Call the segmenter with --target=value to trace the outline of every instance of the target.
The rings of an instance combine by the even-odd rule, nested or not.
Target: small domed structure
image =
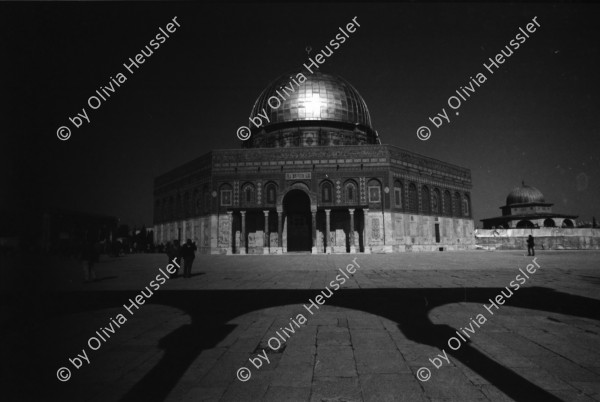
[[[552,203],[546,203],[543,193],[535,187],[526,185],[523,181],[521,186],[513,188],[506,198],[506,205],[500,207],[503,216],[485,219],[482,219],[484,229],[508,228],[529,228],[552,227],[574,227],[574,220],[578,216],[552,213]]]
[[[524,204],[533,203],[546,203],[543,194],[537,188],[530,186],[526,185],[522,181],[522,185],[514,188],[508,195],[506,199],[506,205]]]

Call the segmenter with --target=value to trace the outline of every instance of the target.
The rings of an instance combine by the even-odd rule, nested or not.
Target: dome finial
[[[305,49],[306,52],[309,57],[312,50],[312,47],[309,45],[307,45]]]

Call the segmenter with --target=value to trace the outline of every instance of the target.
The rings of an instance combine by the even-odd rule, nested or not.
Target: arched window
[[[176,199],[176,203],[175,207],[176,209],[175,216],[177,219],[181,218],[182,214],[182,199],[180,194],[177,194]]]
[[[516,226],[518,228],[534,228],[534,226],[532,222],[528,220],[522,220],[518,222]]]
[[[459,217],[461,217],[462,216],[461,211],[462,207],[461,202],[461,197],[459,193],[457,191],[454,195],[454,216]]]
[[[255,190],[254,185],[250,183],[247,183],[242,186],[243,204],[245,205],[249,205],[254,203],[255,201]]]
[[[469,195],[465,194],[463,200],[463,214],[465,217],[469,217],[470,215],[470,199]]]
[[[203,189],[203,210],[205,213],[209,212],[210,208],[210,197],[211,197],[209,189],[207,185],[205,185]]]
[[[432,195],[432,207],[431,209],[433,214],[439,215],[440,211],[441,195],[439,189],[435,188]]]
[[[223,206],[231,206],[232,204],[232,189],[231,185],[227,184],[223,184],[220,188],[220,205]]]
[[[371,204],[380,204],[381,202],[381,183],[378,179],[372,179],[367,182],[367,190],[368,202]]]
[[[194,191],[193,199],[193,203],[192,207],[194,215],[198,215],[200,212],[201,202],[200,197],[200,193],[199,189],[196,188]]]
[[[188,217],[190,212],[190,196],[189,192],[187,192],[184,194],[183,203],[183,211],[184,217]]]
[[[562,227],[569,228],[573,228],[574,226],[573,221],[569,219],[564,219],[563,224],[562,222]]]
[[[452,216],[452,200],[450,192],[447,189],[444,193],[443,206],[443,211],[445,216]]]
[[[555,223],[553,219],[549,218],[546,218],[543,223],[544,227],[555,227]]]
[[[418,213],[418,197],[417,188],[415,184],[414,183],[410,183],[409,185],[408,192],[409,199],[408,204],[409,211],[413,213]]]
[[[422,186],[421,194],[422,202],[422,212],[426,214],[430,214],[431,213],[430,202],[430,192],[428,187],[426,186]]]
[[[322,189],[322,202],[323,202],[327,203],[332,202],[332,188],[333,188],[331,183],[327,181],[326,181],[322,183],[321,191]]]
[[[266,203],[269,204],[275,204],[276,202],[276,192],[277,194],[276,186],[274,183],[270,183],[265,186],[266,198]]]
[[[396,208],[402,208],[402,194],[403,186],[402,182],[398,181],[394,181],[394,204]]]
[[[355,203],[357,200],[357,187],[355,183],[351,181],[350,181],[345,184],[345,194],[346,202],[349,203]]]
[[[381,184],[378,180],[372,179],[368,182],[367,186],[368,194],[368,202],[371,203],[381,203]]]

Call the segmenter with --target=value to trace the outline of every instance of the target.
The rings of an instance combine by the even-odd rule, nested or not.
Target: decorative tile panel
[[[362,205],[366,204],[366,181],[365,177],[361,177],[359,178],[360,196],[360,202]]]
[[[374,240],[379,240],[380,238],[380,227],[379,218],[372,218],[372,234],[371,238]]]
[[[239,199],[240,193],[239,195],[240,189],[240,184],[239,180],[235,180],[233,186],[233,203],[235,207],[239,206]]]
[[[261,199],[262,193],[262,181],[258,181],[257,184],[257,190],[256,201],[257,205],[261,205],[262,201]]]

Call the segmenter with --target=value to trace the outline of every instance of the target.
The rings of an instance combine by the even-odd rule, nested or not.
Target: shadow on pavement
[[[189,315],[192,324],[183,325],[160,340],[158,347],[165,352],[158,364],[145,374],[143,378],[129,389],[122,401],[163,401],[202,350],[214,348],[235,326],[227,323],[239,316],[261,309],[292,304],[307,304],[321,289],[305,290],[200,290],[159,291],[146,303],[174,307]],[[421,288],[417,289],[362,289],[338,290],[325,304],[373,314],[394,321],[409,340],[438,348],[443,347],[454,358],[488,381],[502,392],[517,401],[541,400],[548,401],[560,401],[556,397],[464,342],[456,352],[444,347],[458,328],[433,324],[428,317],[430,310],[443,305],[463,302],[489,304],[489,299],[495,297],[503,288]],[[558,292],[547,288],[534,287],[521,289],[510,298],[509,306],[598,320],[600,316],[600,301]],[[80,313],[109,308],[119,308],[138,293],[119,291],[100,292],[66,292],[45,294],[40,316],[50,321],[58,315]],[[47,381],[50,388],[42,389],[46,396],[49,389],[61,394],[73,383],[61,383],[56,380],[55,373],[68,357],[74,356],[83,345],[73,345],[73,349],[54,354],[63,357],[61,361],[55,359],[49,362],[37,355],[37,363],[23,359],[22,350],[8,351],[14,365],[8,369],[3,364],[3,378],[24,369],[26,377],[20,376],[12,381],[26,381],[30,378]],[[11,322],[10,327],[16,330],[26,325],[33,326],[30,337],[2,340],[3,347],[20,343],[26,350],[53,346],[45,343],[43,334],[44,320],[38,321],[27,320],[22,322]],[[131,321],[124,325],[135,325],[135,317],[128,317]],[[22,394],[20,400],[31,400],[27,395]],[[60,401],[70,400],[67,396],[61,395]],[[14,305],[14,299],[2,301]],[[235,378],[235,372],[224,374]],[[76,328],[60,328],[65,332]],[[93,385],[93,380],[88,380],[88,386]],[[485,331],[485,325],[479,331]]]

